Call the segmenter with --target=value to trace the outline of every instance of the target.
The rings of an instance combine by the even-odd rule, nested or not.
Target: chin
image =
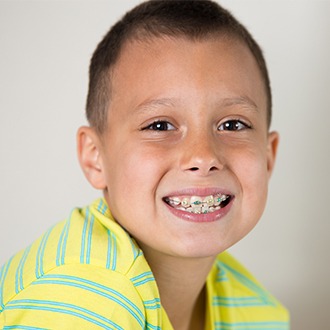
[[[184,258],[215,258],[219,254],[225,251],[229,247],[225,244],[221,244],[221,239],[217,238],[216,240],[208,239],[191,239],[188,241],[180,241],[180,244],[174,244],[170,247],[172,248],[171,255]]]

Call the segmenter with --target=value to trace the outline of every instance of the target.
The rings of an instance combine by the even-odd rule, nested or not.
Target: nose
[[[216,137],[211,135],[213,133],[204,133],[192,132],[186,136],[183,142],[183,152],[181,160],[181,169],[187,172],[193,172],[197,175],[206,176],[213,172],[219,171],[224,168],[223,161],[220,154],[221,152],[220,148],[219,143],[216,143]]]

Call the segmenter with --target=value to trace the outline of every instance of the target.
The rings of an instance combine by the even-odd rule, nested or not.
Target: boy
[[[87,113],[90,126],[80,128],[77,135],[79,160],[84,173],[93,187],[103,190],[105,196],[84,209],[74,209],[68,219],[52,228],[38,240],[3,266],[0,275],[0,325],[5,329],[189,329],[289,329],[287,312],[240,264],[224,251],[245,236],[257,223],[265,206],[268,181],[274,165],[278,138],[277,132],[269,132],[271,113],[271,93],[267,70],[261,50],[246,30],[225,10],[212,1],[150,1],[137,6],[112,28],[99,44],[91,60]]]

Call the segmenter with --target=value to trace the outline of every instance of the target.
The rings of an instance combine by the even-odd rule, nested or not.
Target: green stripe
[[[231,272],[236,279],[245,286],[255,293],[260,296],[260,298],[264,300],[264,302],[272,306],[275,306],[275,304],[268,293],[247,277],[223,262],[219,261],[220,264],[230,272]]]
[[[108,229],[107,234],[108,232],[108,247],[107,256],[106,267],[107,269],[116,270],[117,262],[117,243],[116,236]]]
[[[212,305],[214,306],[233,307],[245,307],[264,306],[269,306],[265,302],[258,297],[226,297],[215,296],[213,299]]]
[[[20,261],[18,268],[16,269],[15,284],[15,291],[17,295],[24,287],[23,284],[23,272],[24,266],[30,250],[31,248],[31,246],[29,246],[29,247],[25,249],[24,253]]]
[[[218,330],[288,330],[288,323],[286,322],[271,321],[265,322],[259,321],[261,322],[215,322],[215,329]]]
[[[36,278],[38,278],[42,276],[44,274],[43,269],[43,260],[45,248],[49,237],[54,227],[54,226],[48,230],[43,236],[42,240],[39,246],[36,259],[36,268],[35,272],[36,274]]]
[[[58,244],[57,251],[56,261],[56,265],[59,266],[64,264],[65,254],[67,237],[68,237],[69,226],[70,224],[70,220],[67,220],[64,224],[64,226],[62,230]]]
[[[81,244],[81,248],[80,261],[83,265],[84,264],[85,258],[85,252],[86,238],[86,234],[89,222],[89,207],[87,207],[85,216],[83,229],[82,233]]]
[[[109,325],[113,327],[112,329],[124,330],[118,325],[101,315],[81,307],[66,303],[41,300],[21,299],[23,300],[15,300],[10,302],[5,308],[11,310],[20,309],[46,311],[64,314],[68,314],[76,317],[81,318],[93,324],[101,326],[103,328],[108,329]]]
[[[94,215],[91,215],[90,225],[89,227],[87,243],[86,260],[86,264],[89,264],[90,262],[90,258],[92,242],[92,237],[94,222]]]
[[[107,230],[108,240],[107,258],[106,263],[106,268],[109,269],[110,269],[110,262],[112,246],[112,238],[110,230]]]
[[[41,328],[33,326],[16,325],[13,325],[9,326],[4,326],[3,330],[17,329],[22,330],[44,330],[44,328]]]
[[[1,310],[3,310],[5,306],[4,307],[3,296],[4,283],[9,269],[12,262],[14,258],[14,256],[12,256],[8,261],[7,263],[2,266],[0,273],[0,304]]]
[[[46,275],[41,279],[31,284],[36,285],[50,284],[65,285],[75,287],[88,291],[92,292],[105,297],[117,303],[126,309],[142,326],[145,322],[145,318],[143,312],[133,303],[127,298],[119,292],[109,287],[81,278],[73,276],[67,275]]]

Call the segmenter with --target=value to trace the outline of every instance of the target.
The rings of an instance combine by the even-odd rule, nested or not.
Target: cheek
[[[168,159],[165,151],[160,151],[156,148],[146,147],[148,146],[139,145],[132,149],[128,150],[124,150],[123,154],[119,163],[122,170],[122,175],[123,175],[131,180],[131,182],[138,183],[145,186],[159,180],[162,172],[164,172],[165,165],[165,161]]]
[[[247,203],[249,203],[252,205],[264,204],[266,200],[267,196],[268,184],[268,179],[267,162],[266,151],[262,149],[250,148],[247,145],[243,150],[239,151],[240,157],[239,156],[240,161],[235,161],[235,174],[240,183],[243,194]]]
[[[134,236],[142,239],[145,234],[153,230],[152,222],[146,231],[145,227],[149,220],[156,219],[156,204],[155,202],[158,185],[166,170],[164,162],[164,153],[161,155],[156,151],[142,145],[138,146],[134,145],[131,148],[128,146],[123,147],[115,160],[109,163],[108,177],[107,182],[108,190],[106,194],[108,203],[111,211],[115,219]]]
[[[161,154],[155,150],[140,144],[140,145],[133,144],[130,146],[125,146],[119,150],[115,159],[108,162],[108,175],[107,182],[109,199],[112,199],[112,203],[120,203],[120,205],[127,205],[127,200],[130,200],[130,205],[137,204],[141,205],[142,201],[153,197],[156,190],[158,182],[160,181],[165,171],[164,159],[167,159],[162,151]]]

